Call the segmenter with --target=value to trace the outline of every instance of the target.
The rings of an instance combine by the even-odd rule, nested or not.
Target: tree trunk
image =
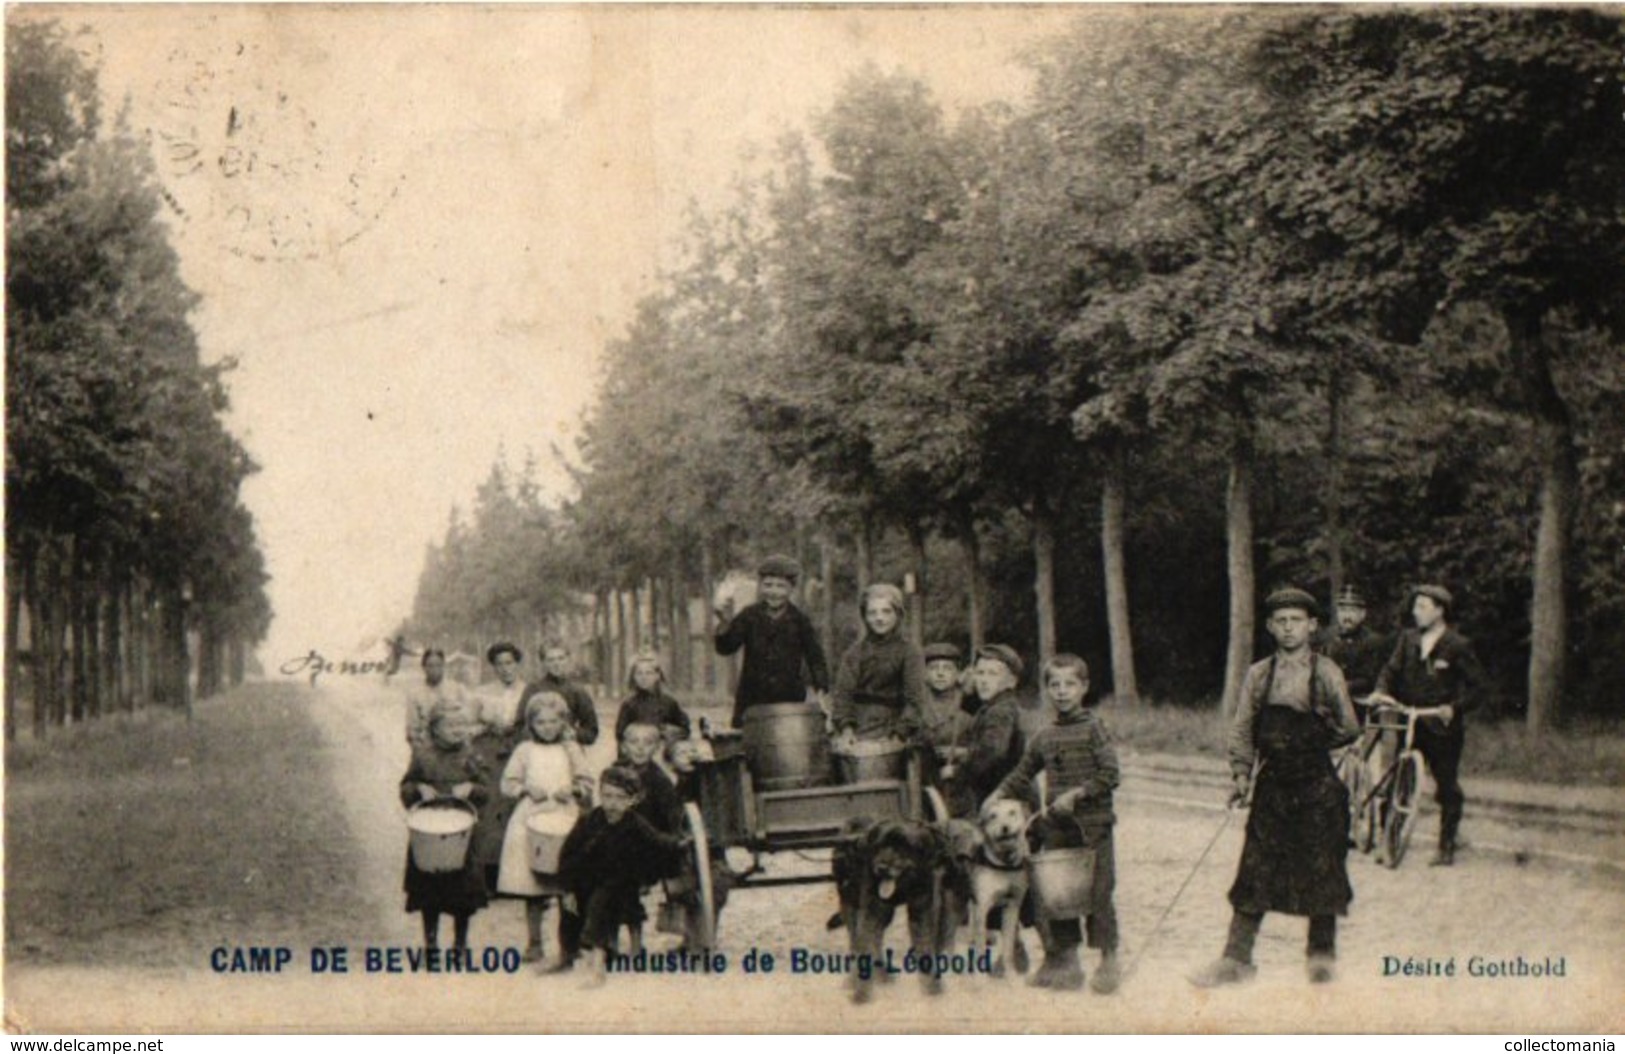
[[[48,590],[47,604],[51,662],[52,724],[60,728],[67,725],[71,684],[69,677],[70,652],[68,646],[70,607],[68,597],[71,555],[70,539],[60,537],[52,547],[52,575]]]
[[[106,618],[109,710],[122,711],[128,709],[126,690],[127,686],[126,641],[125,629],[126,601],[125,572],[116,570],[116,560],[110,556],[107,581],[105,585],[107,604]]]
[[[85,613],[86,574],[85,569],[87,561],[84,541],[71,536],[68,563],[68,594],[67,598],[68,628],[72,658],[70,717],[74,725],[86,720],[88,706],[89,654]]]
[[[686,691],[692,689],[692,639],[689,631],[688,606],[688,591],[682,560],[674,551],[668,561],[667,594],[672,645],[674,683]]]
[[[1237,434],[1232,444],[1226,500],[1227,566],[1230,597],[1227,657],[1221,705],[1225,714],[1234,713],[1245,673],[1253,660],[1255,632],[1255,587],[1253,557],[1252,489],[1253,453],[1252,437],[1245,421],[1237,421]]]
[[[239,636],[233,638],[229,646],[229,675],[231,687],[240,687],[246,679],[246,665],[247,643]]]
[[[835,605],[834,596],[835,578],[834,543],[830,533],[825,531],[819,537],[820,573],[822,584],[822,595],[820,599],[820,621],[823,650],[826,658],[835,656]]]
[[[41,739],[46,735],[52,702],[50,695],[50,672],[51,663],[47,606],[40,588],[42,565],[50,561],[50,546],[48,541],[35,546],[24,566],[24,590],[29,608],[31,673],[33,696],[32,720],[35,739]]]
[[[986,600],[985,578],[983,573],[980,541],[973,512],[966,506],[959,511],[958,536],[964,551],[966,566],[966,594],[971,655],[983,644],[985,632]]]
[[[1540,496],[1540,509],[1532,565],[1531,635],[1526,723],[1531,731],[1544,731],[1561,720],[1568,645],[1567,606],[1565,585],[1569,534],[1578,490],[1578,471],[1573,434],[1572,416],[1553,380],[1539,315],[1509,315],[1510,351],[1524,394],[1538,427],[1543,466]]]
[[[607,592],[600,587],[595,593],[592,618],[593,636],[593,666],[594,680],[601,685],[607,684],[609,680],[609,646],[610,638],[608,601]]]
[[[14,742],[16,735],[16,704],[21,665],[20,660],[20,623],[24,591],[23,583],[27,576],[21,569],[23,564],[30,562],[30,558],[18,551],[18,546],[9,546],[6,556],[6,579],[8,584],[6,599],[4,714],[6,742]]]
[[[1336,598],[1345,581],[1342,511],[1344,482],[1344,424],[1346,393],[1342,365],[1334,365],[1328,385],[1328,428],[1326,446],[1325,539],[1330,602],[1326,610],[1329,615],[1335,611]]]
[[[615,651],[615,660],[611,679],[605,687],[613,694],[619,691],[626,678],[629,656],[629,634],[627,616],[627,605],[625,592],[618,587],[615,591],[615,602],[614,609],[616,618]]]
[[[875,577],[875,530],[872,513],[866,509],[860,515],[859,529],[856,535],[858,588],[860,593],[872,583]]]
[[[106,566],[105,550],[99,547],[87,554],[87,571],[85,585],[86,598],[88,693],[88,711],[90,717],[97,718],[103,713],[106,698],[105,683],[109,659],[104,637],[104,614],[106,591]]]
[[[1053,515],[1042,495],[1034,504],[1032,515],[1032,534],[1035,563],[1035,591],[1039,653],[1037,666],[1041,666],[1056,654],[1056,636],[1054,589],[1054,569],[1055,541]]]
[[[909,636],[916,648],[924,648],[925,617],[924,600],[927,588],[928,574],[926,543],[926,530],[918,519],[909,524],[908,533],[915,579],[914,588],[907,598],[909,609]]]
[[[155,671],[156,655],[154,636],[155,620],[153,589],[149,580],[143,578],[139,584],[137,595],[138,603],[134,613],[137,619],[135,636],[138,644],[137,683],[137,693],[138,705],[143,707],[154,704],[157,691]]]
[[[704,595],[704,619],[705,639],[703,649],[704,687],[708,693],[715,693],[718,687],[717,655],[713,643],[717,626],[714,601],[716,588],[715,573],[711,544],[708,539],[701,547],[701,572]]]
[[[1125,542],[1126,458],[1122,451],[1113,451],[1103,480],[1101,536],[1114,697],[1120,705],[1137,705],[1138,699],[1126,574]]]

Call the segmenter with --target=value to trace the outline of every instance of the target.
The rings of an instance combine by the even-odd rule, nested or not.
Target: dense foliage
[[[244,648],[262,638],[271,620],[263,561],[238,486],[256,467],[219,418],[227,406],[223,376],[231,364],[202,365],[188,315],[195,303],[158,215],[163,203],[146,154],[118,121],[108,125],[99,111],[96,75],[56,23],[17,19],[7,25],[6,367],[6,549],[8,565],[7,733],[14,733],[25,606],[35,730],[156,698],[179,703],[187,699],[187,634],[198,637],[200,688],[208,692],[243,666]]]
[[[850,81],[803,137],[782,143],[776,170],[693,227],[688,257],[612,347],[581,460],[579,498],[563,512],[583,590],[703,595],[723,569],[782,548],[809,560],[809,603],[834,643],[852,630],[846,597],[868,579],[913,577],[926,637],[1008,640],[1030,654],[1081,650],[1117,688],[1179,701],[1227,696],[1258,649],[1255,599],[1289,581],[1326,596],[1348,581],[1371,595],[1378,626],[1397,629],[1410,584],[1443,580],[1461,598],[1456,615],[1498,677],[1496,708],[1542,726],[1569,710],[1617,713],[1625,681],[1625,558],[1621,551],[1625,370],[1618,329],[1625,274],[1625,142],[1622,21],[1608,12],[1505,8],[1297,13],[1208,11],[1089,21],[1033,56],[1034,90],[1024,102],[946,116],[920,82],[871,70]]]

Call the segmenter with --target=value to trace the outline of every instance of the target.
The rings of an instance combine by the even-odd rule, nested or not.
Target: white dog
[[[984,804],[977,821],[982,835],[981,851],[971,871],[971,949],[977,952],[988,944],[988,918],[995,908],[1003,907],[1000,946],[992,970],[994,976],[1004,975],[1006,954],[1018,973],[1026,973],[1028,956],[1019,936],[1020,908],[1028,890],[1027,808],[1016,799],[993,799]]]

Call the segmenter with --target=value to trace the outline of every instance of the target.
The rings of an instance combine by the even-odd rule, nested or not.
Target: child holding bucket
[[[538,860],[533,854],[530,828],[533,818],[539,817],[538,830],[557,834],[559,846],[578,816],[578,798],[590,800],[591,782],[584,753],[569,733],[568,702],[557,692],[544,692],[532,696],[525,706],[524,723],[528,739],[515,748],[502,774],[500,788],[504,798],[517,799],[506,826],[497,880],[497,893],[525,899],[529,941],[523,958],[530,963],[542,958],[542,923],[547,900],[563,896],[563,889],[556,880],[557,861]]]
[[[860,743],[882,749],[894,743],[899,749],[920,739],[925,697],[923,656],[902,630],[905,607],[903,592],[889,583],[875,583],[864,589],[861,608],[866,633],[844,655],[834,684],[832,722],[836,733],[835,754],[842,756],[843,782],[855,782]]]
[[[465,714],[456,709],[444,708],[433,711],[428,720],[426,742],[414,748],[410,765],[400,784],[400,797],[406,808],[459,808],[461,802],[476,810],[486,797],[486,774],[469,743],[472,730]],[[424,870],[409,846],[403,888],[407,895],[406,912],[421,912],[425,945],[429,949],[437,949],[440,914],[451,914],[454,921],[454,947],[466,951],[470,918],[488,902],[485,882],[474,855],[465,840],[461,865],[444,870]]]
[[[1015,766],[991,797],[1027,798],[1039,773],[1046,774],[1048,805],[1031,826],[1044,850],[1084,847],[1095,851],[1092,885],[1085,898],[1089,946],[1098,949],[1102,956],[1091,987],[1101,995],[1115,991],[1119,982],[1117,921],[1113,898],[1115,880],[1112,794],[1120,779],[1118,759],[1105,728],[1087,703],[1090,683],[1087,665],[1079,656],[1062,653],[1043,665],[1042,688],[1057,713],[1053,724],[1037,733]],[[1077,950],[1082,936],[1077,918],[1051,918],[1045,938],[1045,961],[1031,983],[1043,987],[1078,990],[1085,982]]]

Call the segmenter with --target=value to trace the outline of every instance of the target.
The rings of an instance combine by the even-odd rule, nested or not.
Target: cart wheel
[[[697,805],[691,802],[683,805],[687,829],[692,839],[692,862],[696,873],[697,931],[694,935],[700,946],[698,950],[711,951],[716,945],[717,923],[712,867],[709,842],[702,815]]]
[[[1384,833],[1386,841],[1387,863],[1390,868],[1398,868],[1406,850],[1418,818],[1422,760],[1418,752],[1408,751],[1400,758],[1395,774]]]
[[[933,787],[926,787],[924,793],[926,808],[929,818],[933,822],[943,822],[951,817],[945,801],[937,789]]]

